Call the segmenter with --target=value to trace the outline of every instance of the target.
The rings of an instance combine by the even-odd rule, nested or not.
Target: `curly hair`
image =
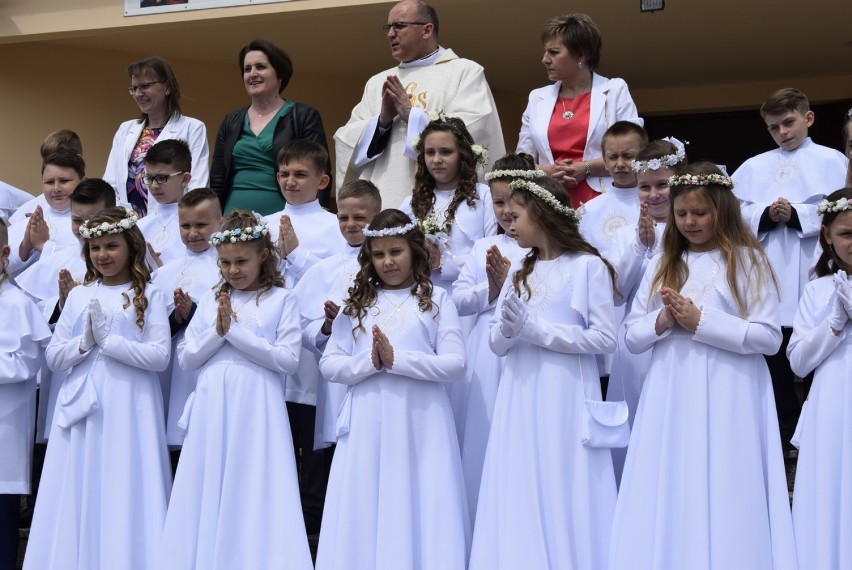
[[[708,203],[713,217],[714,238],[717,246],[722,252],[727,264],[727,280],[741,317],[745,316],[747,310],[745,298],[740,286],[745,286],[746,293],[752,286],[759,286],[769,278],[778,291],[777,277],[762,247],[743,220],[739,203],[730,188],[713,184],[705,186],[676,185],[670,188],[670,201],[669,218],[673,222],[666,225],[662,240],[662,257],[651,286],[652,295],[663,286],[679,291],[689,278],[689,269],[684,257],[691,244],[677,228],[674,205],[676,199],[691,192],[699,192]],[[683,174],[698,175],[723,174],[712,162],[700,161],[688,165],[683,169]],[[753,267],[756,272],[755,279],[738,280],[738,271],[741,266],[745,268]]]
[[[842,212],[826,212],[822,217],[821,230],[819,234],[819,242],[822,252],[814,267],[815,273],[818,277],[834,274],[841,269],[841,260],[838,258],[834,249],[827,241],[825,235],[837,217],[846,211]],[[828,201],[835,202],[842,198],[852,201],[852,187],[846,187],[835,191],[827,196]]]
[[[284,281],[279,269],[280,261],[280,252],[268,233],[255,240],[221,244],[216,246],[218,251],[221,247],[238,245],[252,248],[261,256],[264,250],[268,250],[268,255],[261,265],[259,278],[260,286],[257,290],[256,301],[258,305],[262,294],[270,290],[274,287],[284,287]],[[225,218],[219,231],[251,228],[257,226],[258,221],[253,213],[237,209]],[[233,288],[220,271],[220,280],[214,287],[214,293],[217,298],[223,293],[229,295]]]
[[[620,295],[616,285],[616,272],[612,265],[602,257],[598,250],[584,239],[580,233],[578,223],[575,219],[563,215],[559,213],[537,196],[523,189],[512,190],[511,200],[525,209],[530,219],[540,227],[554,247],[564,253],[586,253],[600,258],[606,266],[611,278],[614,292]],[[533,295],[528,283],[528,277],[532,273],[540,255],[540,248],[532,247],[530,252],[526,255],[519,270],[514,273],[512,281],[516,293],[522,297],[522,286],[528,299]],[[570,199],[562,185],[548,177],[536,179],[534,182],[552,194],[561,203],[570,207]]]
[[[448,207],[445,228],[447,233],[451,232],[455,214],[462,202],[466,202],[469,207],[475,207],[477,199],[481,199],[476,189],[477,178],[476,167],[476,158],[472,149],[473,139],[462,120],[455,117],[445,117],[432,121],[424,128],[415,148],[418,154],[414,188],[412,192],[411,208],[416,218],[423,219],[429,215],[436,201],[435,190],[435,182],[426,165],[425,156],[425,140],[429,134],[437,132],[448,132],[453,134],[460,154],[459,169],[459,184]]]
[[[352,331],[354,336],[357,330],[365,331],[363,320],[367,313],[367,309],[375,305],[378,297],[378,288],[382,283],[375,268],[372,258],[372,246],[375,239],[385,239],[367,237],[357,257],[361,267],[355,278],[353,286],[348,289],[348,297],[344,302],[343,314],[358,318],[358,324]],[[414,229],[398,236],[405,239],[411,250],[414,283],[410,291],[418,300],[418,307],[422,313],[433,310],[431,272],[428,253],[425,247],[425,238],[423,232],[415,225]],[[380,230],[405,226],[412,222],[408,215],[398,209],[386,209],[375,216],[369,226],[369,230]]]
[[[131,281],[131,286],[134,292],[133,304],[136,312],[136,324],[140,330],[143,330],[145,321],[144,316],[148,306],[148,302],[145,292],[146,283],[150,282],[151,271],[146,261],[147,247],[145,239],[138,226],[134,225],[118,234],[126,241],[129,251],[129,266]],[[97,214],[85,223],[86,226],[92,227],[105,222],[111,224],[118,223],[126,217],[128,211],[120,207],[106,209]],[[90,255],[90,239],[84,239],[82,253],[86,266],[86,273],[83,280],[84,284],[89,284],[103,278],[102,274],[96,269]],[[127,309],[131,303],[126,293],[122,293],[125,301],[123,308]]]

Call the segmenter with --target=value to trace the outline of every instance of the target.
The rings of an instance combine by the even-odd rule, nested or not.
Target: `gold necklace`
[[[397,304],[390,300],[390,296],[382,289],[382,293],[385,299],[393,308],[389,315],[384,319],[380,328],[384,327],[391,319],[401,312],[403,307],[414,295],[408,294],[405,298],[401,303]]]

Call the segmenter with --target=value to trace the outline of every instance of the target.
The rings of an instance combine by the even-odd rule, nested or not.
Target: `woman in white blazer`
[[[608,184],[608,175],[604,167],[601,144],[604,133],[609,126],[620,120],[628,120],[643,125],[625,82],[620,78],[609,79],[594,73],[600,60],[602,42],[599,30],[587,14],[572,14],[548,19],[541,36],[544,49],[543,61],[549,80],[556,81],[553,85],[533,90],[523,116],[517,151],[532,155],[539,167],[564,185],[576,207],[604,191]]]
[[[130,205],[141,218],[148,212],[148,192],[143,183],[144,171],[143,159],[148,150],[157,140],[180,139],[188,142],[192,155],[192,177],[186,189],[207,186],[209,177],[209,150],[206,128],[203,122],[182,114],[180,107],[180,88],[173,70],[168,62],[160,57],[150,57],[131,64],[127,69],[131,82],[129,91],[141,111],[141,117],[121,123],[115,135],[103,178],[115,188],[119,202]]]

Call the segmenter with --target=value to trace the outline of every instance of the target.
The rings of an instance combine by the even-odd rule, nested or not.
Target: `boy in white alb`
[[[626,226],[634,227],[638,221],[639,209],[636,176],[631,165],[636,156],[648,143],[648,134],[641,126],[629,121],[618,121],[608,128],[603,136],[601,144],[605,167],[612,180],[604,193],[582,205],[577,212],[581,216],[580,230],[584,238],[597,248],[601,254],[605,257],[619,228]]]
[[[339,230],[348,244],[338,254],[321,260],[307,271],[294,289],[299,301],[303,335],[303,346],[313,353],[317,360],[322,354],[331,333],[331,326],[360,268],[358,257],[364,239],[363,230],[382,209],[381,193],[371,182],[364,180],[354,180],[343,185],[337,199]],[[338,411],[348,388],[342,384],[333,384],[320,377],[317,393],[317,416],[314,435],[314,448],[319,449],[333,445],[337,440],[336,422]]]
[[[323,208],[317,198],[318,192],[329,184],[330,179],[327,173],[328,157],[326,149],[313,141],[297,140],[284,147],[277,157],[279,186],[286,201],[285,210],[263,218],[269,225],[271,239],[278,244],[282,260],[282,272],[287,289],[294,287],[308,269],[322,259],[337,255],[347,246],[339,232],[336,216]],[[331,459],[325,454],[313,451],[314,445],[313,437],[316,418],[317,390],[320,378],[317,360],[302,346],[298,369],[295,374],[287,377],[285,395],[297,464],[300,474],[300,492],[306,528],[309,535],[318,533],[324,499],[324,491]]]
[[[160,376],[164,394],[166,421],[166,440],[171,449],[181,449],[185,433],[178,425],[188,397],[195,387],[198,371],[186,372],[175,364],[178,343],[183,339],[185,329],[194,315],[197,306],[204,295],[213,295],[213,288],[221,277],[217,261],[217,253],[209,241],[211,234],[220,229],[222,222],[222,213],[217,195],[207,187],[189,191],[178,202],[179,233],[185,248],[182,255],[159,268],[153,277],[153,283],[172,298],[169,318],[173,347],[171,364]],[[177,453],[173,453],[172,462],[173,472],[176,466]]]
[[[33,423],[35,419],[36,374],[43,360],[43,350],[50,336],[50,330],[33,303],[11,283],[5,269],[10,252],[6,222],[0,219],[0,308],[5,324],[0,333],[0,448],[3,458],[0,462],[0,568],[15,568],[17,564],[20,499],[19,495],[31,493],[31,474],[33,451]]]
[[[4,182],[0,181],[0,218],[7,220],[23,205],[28,202],[33,198],[31,194],[8,184]]]
[[[76,243],[68,222],[70,214],[68,197],[85,177],[85,164],[80,155],[72,151],[61,149],[46,157],[42,164],[42,194],[34,198],[19,208],[10,219],[9,235],[10,255],[8,269],[9,274],[14,277],[42,256],[51,254],[51,247],[45,248],[50,240],[51,244],[67,245]]]
[[[159,255],[159,259],[164,265],[183,256],[185,249],[178,226],[178,202],[184,194],[191,177],[192,154],[186,141],[169,139],[154,144],[149,150],[144,159],[145,173],[143,180],[156,204],[147,215],[139,220],[138,225],[150,247]]]
[[[847,165],[845,156],[838,151],[814,143],[808,136],[808,130],[815,120],[805,93],[791,88],[774,91],[761,107],[760,112],[770,134],[779,148],[749,158],[733,175],[734,192],[741,201],[744,218],[763,246],[776,272],[781,292],[781,320],[783,341],[777,354],[766,358],[772,378],[782,442],[787,450],[798,420],[800,406],[793,388],[794,376],[786,356],[786,350],[792,330],[792,324],[804,286],[808,282],[821,222],[815,205],[826,195],[844,186]]]

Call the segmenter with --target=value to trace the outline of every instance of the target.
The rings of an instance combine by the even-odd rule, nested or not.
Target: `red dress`
[[[590,113],[591,93],[583,93],[574,98],[566,98],[558,97],[548,127],[548,139],[554,159],[556,163],[562,160],[569,160],[582,163],[588,134]],[[577,208],[600,194],[593,190],[584,179],[575,187],[566,189],[571,199],[572,207]],[[563,114],[566,110],[574,114],[570,119],[564,119]]]

